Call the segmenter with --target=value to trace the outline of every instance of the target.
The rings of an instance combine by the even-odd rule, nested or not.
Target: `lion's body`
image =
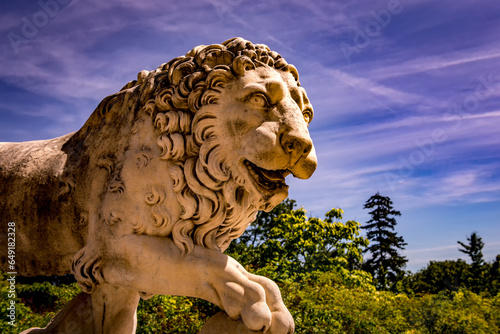
[[[51,140],[21,143],[0,143],[0,214],[2,218],[1,237],[7,238],[7,221],[16,224],[16,268],[21,275],[60,275],[72,272],[83,290],[99,296],[109,294],[108,285],[127,287],[133,305],[139,291],[148,293],[192,295],[212,301],[232,315],[225,283],[215,280],[221,271],[246,289],[255,290],[253,283],[264,284],[252,298],[266,305],[262,291],[276,288],[249,276],[241,267],[221,253],[253,220],[259,210],[270,210],[287,196],[286,176],[291,173],[300,178],[309,178],[316,166],[316,159],[307,128],[313,112],[304,90],[299,87],[297,70],[268,47],[233,38],[222,45],[201,46],[151,72],[144,71],[119,92],[104,99],[79,131]],[[275,307],[289,316],[281,301],[273,299],[271,309]],[[8,270],[7,259],[2,252],[2,270]],[[125,314],[119,310],[121,302],[116,302],[117,314]],[[198,274],[186,280],[186,276],[199,270]],[[265,306],[264,315],[270,310]]]
[[[79,131],[55,139],[16,143],[0,143],[0,181],[2,191],[0,195],[0,216],[6,221],[15,223],[16,248],[15,265],[17,274],[28,276],[55,275],[63,275],[71,272],[71,262],[75,254],[86,245],[89,231],[89,216],[93,208],[99,207],[107,183],[106,176],[99,172],[99,158],[103,151],[121,152],[120,141],[114,140],[115,136],[123,135],[128,127],[110,126],[113,122],[117,125],[125,120],[117,118],[121,115],[116,114],[114,119],[103,119],[98,108]],[[1,261],[3,271],[8,269],[6,253],[3,251]],[[1,225],[2,237],[6,237],[7,223]],[[131,136],[123,136],[126,141]],[[121,95],[116,99],[123,100]]]
[[[66,156],[61,148],[71,135],[61,137],[50,140],[19,143],[0,143],[0,217],[2,217],[1,233],[6,239],[7,231],[7,222],[15,222],[16,270],[9,270],[7,263],[7,252],[1,252],[2,270],[7,271],[15,271],[22,275],[61,275],[69,273],[72,258],[76,252],[84,246],[87,232],[85,226],[78,226],[78,222],[70,212],[74,210],[72,206],[60,201],[61,182],[60,178],[66,161]],[[44,250],[50,250],[50,257]]]

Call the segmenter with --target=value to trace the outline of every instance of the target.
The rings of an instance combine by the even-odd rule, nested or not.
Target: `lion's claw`
[[[248,273],[235,261],[231,259],[228,266],[224,272],[230,276],[225,276],[226,283],[222,285],[214,286],[221,298],[220,305],[226,311],[226,316],[217,316],[207,322],[201,333],[256,333],[279,334],[286,334],[294,332],[294,321],[289,311],[283,303],[278,286],[272,281],[264,277]],[[212,330],[211,327],[218,328]]]

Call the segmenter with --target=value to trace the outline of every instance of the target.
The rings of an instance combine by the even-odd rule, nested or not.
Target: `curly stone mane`
[[[245,181],[230,171],[224,162],[225,157],[218,140],[218,130],[215,124],[216,114],[207,109],[200,111],[202,105],[217,104],[219,94],[226,84],[241,76],[247,71],[262,66],[269,66],[282,71],[290,72],[298,82],[298,74],[296,68],[288,63],[277,53],[271,50],[265,45],[252,43],[240,38],[233,38],[221,44],[196,47],[185,55],[174,59],[151,72],[144,71],[138,74],[138,81],[131,81],[122,91],[141,84],[143,103],[142,110],[152,118],[159,133],[157,143],[162,151],[160,159],[174,161],[168,172],[174,180],[174,187],[178,202],[183,206],[179,221],[172,221],[167,209],[162,206],[162,190],[154,189],[146,200],[155,205],[153,213],[156,228],[160,228],[162,235],[171,235],[177,246],[184,251],[190,252],[194,244],[213,249],[225,250],[231,241],[239,236],[254,218],[258,209],[245,188]],[[138,224],[135,228],[136,233],[151,234],[147,226]]]

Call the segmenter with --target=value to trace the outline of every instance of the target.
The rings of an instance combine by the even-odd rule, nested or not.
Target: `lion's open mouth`
[[[285,182],[285,177],[291,173],[286,170],[279,170],[275,171],[269,170],[264,169],[257,166],[253,163],[245,159],[245,165],[248,169],[249,173],[257,185],[264,189],[268,191],[272,191],[281,188],[288,187]]]

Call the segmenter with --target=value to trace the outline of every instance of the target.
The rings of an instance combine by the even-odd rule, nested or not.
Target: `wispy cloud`
[[[500,58],[500,44],[495,44],[486,48],[484,47],[455,51],[444,54],[420,57],[396,63],[392,62],[383,66],[370,66],[369,76],[375,80],[383,80],[437,70],[441,70],[449,67],[464,66],[471,63]]]
[[[375,95],[381,96],[389,98],[392,102],[397,103],[402,103],[406,104],[410,103],[414,103],[418,101],[422,101],[424,99],[422,97],[400,91],[383,85],[363,77],[357,77],[341,71],[340,70],[330,69],[327,73],[346,84],[356,89],[359,89],[371,93]]]

